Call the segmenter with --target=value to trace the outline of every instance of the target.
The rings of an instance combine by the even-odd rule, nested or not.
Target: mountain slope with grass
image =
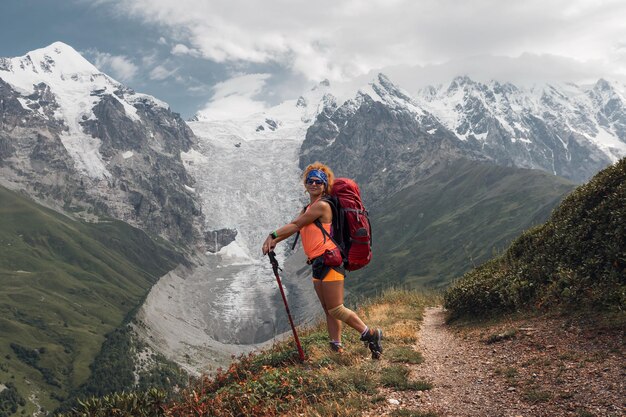
[[[590,308],[596,310],[614,310],[623,312],[626,305],[626,227],[624,223],[626,216],[626,157],[597,174],[590,182],[577,188],[554,210],[548,222],[524,232],[502,255],[467,273],[446,292],[445,305],[456,316],[468,316],[500,313],[536,307]]]
[[[173,388],[144,390],[89,398],[59,417],[82,417],[141,416],[164,417],[213,416],[344,416],[441,417],[445,416],[490,417],[494,415],[563,416],[623,416],[623,330],[601,317],[549,317],[538,315],[510,316],[503,320],[445,323],[445,310],[434,306],[442,301],[439,297],[417,291],[387,290],[381,295],[355,308],[365,321],[385,330],[384,351],[380,360],[372,360],[369,350],[359,341],[356,332],[346,329],[343,333],[344,353],[330,351],[325,324],[298,330],[307,359],[301,363],[292,337],[261,352],[242,357],[212,378],[202,377],[181,391]]]
[[[337,354],[330,351],[325,325],[300,330],[300,339],[307,357],[305,363],[300,363],[295,346],[291,338],[257,354],[243,357],[213,378],[203,378],[191,384],[189,388],[177,393],[157,390],[92,398],[64,416],[91,416],[134,415],[182,417],[193,416],[267,416],[290,415],[323,416],[337,415],[348,416],[361,416],[377,405],[385,402],[385,397],[379,394],[380,389],[392,389],[410,392],[424,391],[432,388],[428,380],[413,380],[405,365],[420,363],[423,357],[413,348],[424,308],[439,302],[437,297],[427,294],[393,290],[359,308],[359,314],[367,321],[386,330],[384,360],[370,360],[371,353],[358,339],[358,333],[348,330],[344,331],[345,354]]]
[[[47,410],[54,408],[90,376],[90,367],[100,350],[106,334],[121,326],[140,304],[154,282],[184,260],[174,247],[154,240],[142,231],[116,220],[87,223],[66,217],[14,192],[0,186],[0,384],[12,384],[20,398],[25,399],[23,409],[29,414],[37,410],[37,404]],[[103,386],[110,382],[102,378],[98,383]]]
[[[465,160],[458,160],[440,167],[438,171],[426,179],[397,193],[371,209],[370,214],[373,231],[373,259],[366,269],[350,274],[346,282],[348,288],[359,294],[372,294],[386,287],[401,285],[412,288],[420,286],[442,287],[471,268],[492,257],[495,251],[504,249],[508,243],[526,229],[547,219],[551,210],[574,185],[567,180],[539,171],[505,167]]]

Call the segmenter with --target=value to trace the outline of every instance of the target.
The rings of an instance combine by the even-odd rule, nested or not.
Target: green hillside
[[[86,381],[90,373],[89,367],[100,350],[106,334],[119,327],[125,319],[140,303],[156,280],[183,260],[181,255],[163,243],[157,243],[143,232],[122,222],[113,220],[99,223],[87,223],[76,221],[43,207],[0,186],[0,384],[11,383],[20,398],[26,399],[26,413],[34,412],[34,406],[27,398],[34,393],[39,404],[48,410],[52,409],[74,389]]]
[[[382,360],[371,360],[371,352],[359,341],[357,332],[345,331],[342,337],[347,350],[342,354],[332,353],[328,347],[328,335],[325,324],[299,330],[300,340],[307,359],[304,363],[300,363],[292,338],[274,344],[263,351],[237,358],[230,366],[211,378],[206,376],[190,382],[190,386],[182,390],[166,389],[155,389],[101,396],[87,399],[73,410],[69,410],[59,417],[97,417],[128,416],[172,417],[210,416],[221,417],[246,416],[363,416],[385,401],[385,395],[380,393],[381,389],[416,393],[434,387],[429,380],[413,380],[408,366],[424,361],[422,354],[414,349],[424,309],[440,302],[438,297],[420,292],[392,290],[358,308],[358,315],[385,329],[385,352]],[[418,414],[426,417],[434,414]]]
[[[469,272],[449,289],[445,297],[446,307],[452,311],[454,316],[491,314],[535,307],[545,307],[586,308],[623,311],[626,306],[626,181],[626,157],[619,162],[596,175],[589,183],[579,187],[567,197],[553,213],[547,223],[531,229],[515,240],[503,255]]]
[[[382,204],[370,210],[373,230],[373,260],[367,268],[350,274],[346,282],[349,289],[359,294],[371,294],[385,287],[403,285],[412,288],[421,286],[442,287],[473,267],[492,257],[495,251],[502,250],[525,229],[546,220],[551,210],[574,185],[561,178],[538,171],[503,167],[459,159],[427,179],[394,195]]]

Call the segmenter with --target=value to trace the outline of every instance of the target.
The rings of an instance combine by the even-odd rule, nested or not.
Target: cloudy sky
[[[172,109],[188,118],[202,109],[220,118],[262,110],[285,99],[293,98],[325,78],[343,94],[349,95],[381,71],[410,92],[429,84],[449,83],[455,75],[467,75],[481,81],[492,79],[522,83],[565,81],[588,83],[600,77],[626,81],[626,0],[530,0],[515,2],[496,0],[320,0],[314,1],[280,0],[2,0],[0,7],[0,56],[18,56],[56,41],[62,41],[72,46],[103,71],[139,91],[151,94],[169,103]]]

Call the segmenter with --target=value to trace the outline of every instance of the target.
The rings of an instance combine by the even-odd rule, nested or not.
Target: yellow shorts
[[[320,279],[313,277],[313,281],[322,281],[326,282],[341,281],[345,278],[343,274],[337,271],[330,267],[329,271],[323,279]]]

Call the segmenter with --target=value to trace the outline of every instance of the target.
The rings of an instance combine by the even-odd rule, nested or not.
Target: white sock
[[[365,337],[368,333],[369,331],[369,327],[366,326],[365,330],[361,333],[361,337]]]

